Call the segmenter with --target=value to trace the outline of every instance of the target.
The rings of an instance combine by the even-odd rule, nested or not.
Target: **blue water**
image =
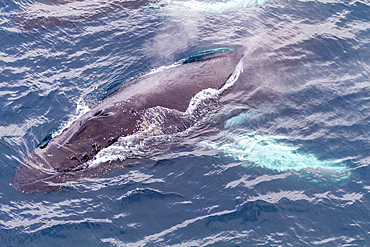
[[[307,1],[162,1],[135,8],[104,6],[104,2],[79,7],[83,2],[74,3],[77,10],[61,15],[62,11],[71,10],[62,5],[52,10],[41,11],[35,0],[1,0],[0,8],[0,246],[304,246],[366,246],[370,244],[370,148],[369,123],[370,93],[370,3],[362,0],[344,1],[331,0]],[[71,185],[70,189],[55,192],[24,195],[10,185],[18,163],[47,136],[58,131],[121,85],[154,69],[172,64],[202,51],[223,47],[239,50],[244,54],[243,73],[239,81],[218,99],[217,109],[210,112],[191,130],[168,139],[168,146],[151,154],[150,140],[140,151],[145,154],[136,160],[137,166]],[[27,29],[16,19],[35,16],[46,19],[59,15],[62,24]]]

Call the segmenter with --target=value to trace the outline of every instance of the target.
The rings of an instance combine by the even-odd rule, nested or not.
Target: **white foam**
[[[155,68],[149,71],[146,75],[149,75],[161,72],[168,69],[176,67],[182,64],[178,62],[179,63],[175,63],[170,65],[161,66],[157,68]]]
[[[199,105],[206,100],[216,98],[226,90],[235,84],[243,70],[244,65],[243,61],[242,57],[235,68],[233,73],[225,83],[222,88],[218,90],[210,88],[206,89],[203,90],[194,96],[191,100],[187,109],[185,113],[188,114],[194,114],[194,111],[199,108]]]

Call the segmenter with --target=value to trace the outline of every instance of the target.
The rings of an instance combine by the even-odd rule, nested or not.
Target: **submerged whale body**
[[[108,13],[123,9],[137,9],[142,6],[146,6],[152,3],[156,2],[156,0],[121,0],[117,1],[95,0],[42,0],[34,3],[21,9],[13,21],[18,26],[25,29],[43,28],[69,24],[79,20],[91,20],[105,15]]]
[[[29,29],[53,27],[63,25],[74,23],[83,20],[92,20],[106,15],[121,9],[127,9],[129,10],[138,9],[143,6],[149,7],[154,9],[175,10],[179,9],[194,12],[222,13],[230,9],[234,9],[255,6],[259,6],[269,0],[211,0],[207,1],[201,0],[122,0],[115,1],[98,0],[41,0],[24,7],[19,10],[13,21],[15,25],[24,29]]]
[[[103,176],[115,169],[109,164],[102,164],[96,167],[87,167],[87,162],[92,160],[100,151],[115,143],[121,138],[131,135],[148,127],[144,119],[155,116],[156,109],[167,112],[160,125],[168,133],[174,133],[185,130],[192,124],[190,120],[184,116],[193,97],[205,89],[220,89],[228,80],[233,73],[241,58],[239,54],[229,49],[218,49],[211,51],[203,52],[193,56],[186,60],[181,64],[155,73],[151,73],[124,85],[103,100],[88,112],[80,117],[59,135],[44,142],[28,155],[17,167],[12,183],[15,188],[24,193],[47,192],[62,189],[70,181],[78,181],[82,178]]]

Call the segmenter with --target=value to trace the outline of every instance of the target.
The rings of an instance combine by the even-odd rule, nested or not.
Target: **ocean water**
[[[230,0],[198,1],[166,0],[128,4],[124,1],[68,1],[1,0],[0,8],[0,246],[366,246],[370,244],[370,147],[369,143],[370,73],[370,3],[362,0],[345,1],[329,0],[266,1]],[[126,158],[136,163],[135,167],[115,171],[107,176],[69,184],[69,189],[48,193],[22,194],[10,185],[17,166],[48,134],[56,135],[78,117],[120,86],[144,74],[165,69],[201,51],[227,47],[243,54],[241,66],[234,75],[236,79],[228,89],[216,95],[216,106],[204,114],[191,128],[179,133],[135,136],[103,151],[93,165],[105,165],[103,161],[126,162]]]

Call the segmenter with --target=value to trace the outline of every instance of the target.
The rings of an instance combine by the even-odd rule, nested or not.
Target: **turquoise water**
[[[369,3],[365,1],[179,1],[155,1],[136,6],[100,1],[82,1],[52,5],[46,1],[19,1],[3,0],[0,6],[0,246],[308,246],[365,246],[370,243],[369,120],[369,31]],[[231,49],[244,54],[242,70],[234,84],[219,94],[212,94],[212,108],[203,107],[205,113],[197,123],[183,133],[134,136],[99,154],[103,161],[133,162],[134,167],[116,171],[104,177],[68,184],[72,188],[50,193],[22,194],[10,185],[19,162],[50,134],[57,135],[74,120],[120,86],[144,74],[164,69],[180,61],[196,60],[201,52],[221,48]],[[94,165],[105,165],[97,160]]]

